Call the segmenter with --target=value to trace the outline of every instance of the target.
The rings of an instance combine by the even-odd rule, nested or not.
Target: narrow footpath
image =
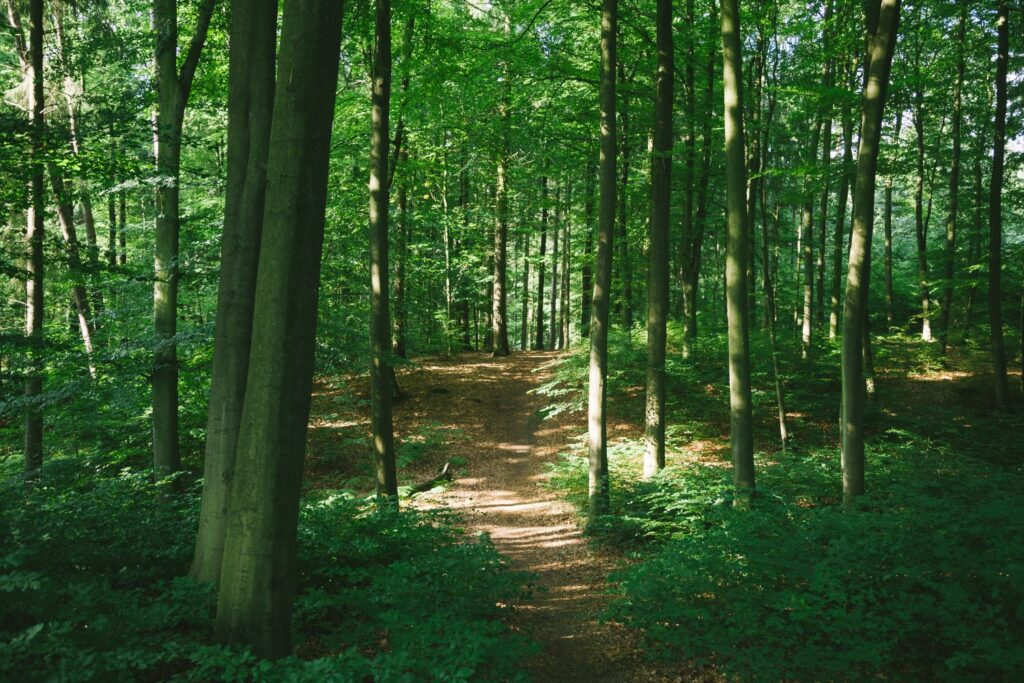
[[[542,422],[538,414],[546,399],[528,392],[550,378],[549,366],[557,355],[550,352],[518,352],[507,358],[493,359],[483,354],[463,354],[456,360],[425,359],[402,379],[412,397],[403,410],[458,429],[464,435],[447,449],[449,456],[462,456],[467,464],[459,468],[463,472],[446,492],[422,497],[418,505],[442,505],[462,513],[471,532],[486,532],[515,569],[533,572],[537,578],[532,598],[517,607],[511,624],[540,644],[541,651],[528,667],[535,681],[657,681],[680,680],[678,675],[669,676],[644,661],[633,634],[619,625],[600,623],[599,616],[608,599],[606,577],[619,560],[586,542],[579,527],[579,518],[574,507],[543,486],[549,464],[585,430],[579,414]]]

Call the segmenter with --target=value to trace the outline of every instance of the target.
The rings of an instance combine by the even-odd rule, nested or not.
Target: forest
[[[1024,232],[1024,5],[1014,0],[2,0],[0,72],[0,681],[430,681],[1013,680],[1024,670]]]

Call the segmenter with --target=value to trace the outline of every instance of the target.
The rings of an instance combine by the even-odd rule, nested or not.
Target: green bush
[[[198,489],[175,494],[164,485],[153,485],[146,474],[124,470],[112,476],[82,459],[57,459],[45,466],[42,485],[29,489],[12,477],[0,486],[0,680],[118,681],[122,680],[325,681],[505,680],[516,679],[518,662],[531,648],[525,639],[505,632],[502,606],[522,596],[527,576],[510,572],[487,538],[468,543],[450,517],[409,512],[380,515],[353,497],[337,492],[303,504],[300,521],[299,588],[294,617],[296,656],[273,662],[256,659],[249,651],[213,644],[212,625],[215,603],[211,589],[182,577],[190,561],[198,508]]]
[[[665,473],[644,489],[625,487],[635,495],[633,525],[655,530],[656,547],[643,561],[617,574],[620,594],[607,616],[641,629],[654,656],[688,660],[743,680],[841,680],[883,677],[913,680],[1011,679],[1024,665],[1024,522],[1016,512],[1024,500],[1024,482],[1019,474],[996,471],[981,463],[949,460],[903,434],[882,453],[872,452],[868,470],[889,481],[849,510],[829,501],[839,475],[833,459],[804,455],[774,466],[759,462],[762,492],[752,511],[735,510],[728,502],[728,470],[696,466]]]

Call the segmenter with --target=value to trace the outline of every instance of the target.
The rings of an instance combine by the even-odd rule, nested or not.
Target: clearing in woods
[[[634,634],[619,625],[600,622],[599,615],[608,600],[606,578],[622,558],[588,543],[582,536],[576,509],[543,485],[548,467],[586,428],[579,415],[540,420],[539,411],[546,401],[529,391],[549,378],[549,364],[558,357],[554,352],[518,352],[502,359],[479,353],[464,353],[453,359],[423,358],[398,375],[405,398],[395,406],[396,436],[411,443],[443,434],[447,443],[405,469],[402,485],[428,478],[448,458],[459,462],[456,478],[447,491],[416,496],[416,506],[445,506],[462,514],[469,531],[487,533],[514,569],[533,572],[537,578],[531,598],[516,607],[510,619],[513,627],[524,632],[540,645],[540,652],[527,666],[536,681],[651,681],[678,680],[644,661]],[[336,430],[365,430],[366,422],[336,422],[315,418],[311,424],[310,478],[314,481],[328,474],[320,457],[327,439],[342,437]],[[314,400],[314,415],[323,415],[323,403],[331,391],[320,388]]]

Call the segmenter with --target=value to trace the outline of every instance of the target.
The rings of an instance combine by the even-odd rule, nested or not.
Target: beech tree
[[[841,452],[844,501],[849,502],[864,492],[864,418],[865,395],[863,355],[864,330],[869,284],[869,260],[874,214],[875,181],[884,108],[888,91],[890,71],[899,22],[900,0],[881,0],[877,7],[873,1],[866,6],[867,42],[867,69],[861,107],[861,132],[854,191],[853,225],[844,306],[842,353],[842,398],[840,420]]]
[[[291,651],[291,607],[296,581],[295,553],[299,500],[310,402],[330,140],[334,110],[342,12],[342,4],[333,0],[297,0],[286,3],[281,24],[278,74],[268,151],[266,204],[255,293],[250,357],[230,497],[217,604],[216,631],[221,639],[251,645],[261,656],[280,657]]]
[[[616,109],[615,88],[617,13],[617,0],[602,0],[600,52],[601,60],[600,109],[600,194],[598,228],[591,316],[588,403],[588,480],[589,512],[591,520],[608,511],[609,503],[609,488],[607,446],[606,385],[608,358],[609,291],[611,282],[612,252],[616,202],[616,162],[617,146],[615,113]]]

